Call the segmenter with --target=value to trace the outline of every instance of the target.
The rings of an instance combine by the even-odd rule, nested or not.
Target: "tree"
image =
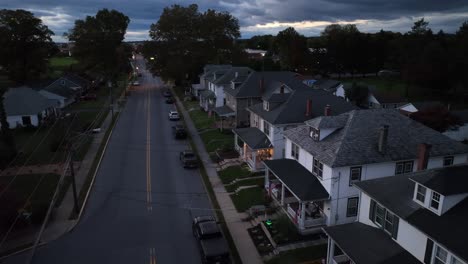
[[[278,33],[275,39],[275,48],[279,54],[282,68],[288,70],[300,70],[307,67],[309,62],[308,57],[309,57],[309,53],[307,45],[307,40],[304,36],[300,34],[292,27],[289,27],[284,30]]]
[[[437,131],[442,132],[446,131],[450,126],[460,125],[459,118],[450,113],[447,107],[441,106],[437,106],[425,110],[416,112],[411,114],[410,117],[415,120]]]
[[[40,19],[35,17],[31,12],[23,10],[12,10],[2,9],[0,12],[0,64],[7,72],[11,80],[21,83],[31,78],[37,77],[47,69],[47,59],[54,46],[51,37],[54,33],[45,26]]]
[[[345,95],[349,100],[353,102],[358,106],[362,106],[366,101],[369,94],[369,90],[367,86],[363,84],[361,84],[353,83],[351,87],[345,91]]]
[[[102,9],[97,12],[96,16],[88,16],[83,20],[76,20],[74,27],[65,35],[69,40],[75,43],[73,51],[75,57],[79,59],[80,63],[84,64],[86,69],[102,74],[112,79],[115,78],[122,66],[122,62],[128,63],[126,56],[129,56],[128,52],[122,52],[127,50],[121,46],[130,20],[127,16],[120,12],[115,10]]]
[[[144,52],[146,57],[154,58],[151,62],[151,66],[155,73],[159,74],[163,79],[170,79],[180,82],[184,80],[190,80],[196,77],[204,64],[211,63],[231,63],[238,53],[234,46],[235,40],[240,37],[238,20],[226,12],[219,12],[209,9],[203,13],[199,12],[197,4],[187,6],[173,5],[164,9],[157,23],[151,25],[149,33],[153,41],[145,44]]]

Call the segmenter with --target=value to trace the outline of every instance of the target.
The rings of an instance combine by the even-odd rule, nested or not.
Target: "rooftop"
[[[448,167],[429,170],[425,171],[421,171],[413,173],[410,179],[420,184],[445,196],[459,194],[464,193],[468,193],[468,166],[451,166],[453,167]]]
[[[330,167],[337,167],[377,163],[410,159],[416,159],[418,155],[417,150],[418,145],[424,143],[433,145],[429,153],[430,157],[452,155],[468,153],[468,146],[456,141],[405,116],[392,109],[370,109],[366,110],[355,110],[336,116],[321,117],[307,121],[304,125],[284,131],[284,136],[300,146],[319,160]],[[310,136],[310,126],[319,126],[323,124],[326,128],[332,124],[336,126],[335,131],[320,141],[313,140]],[[378,152],[379,131],[384,124],[389,126],[386,148],[385,152]]]
[[[4,95],[4,106],[6,114],[10,116],[21,115],[33,115],[38,114],[43,111],[49,108],[57,105],[57,101],[49,99],[38,92],[30,88],[25,86],[15,88],[11,88],[6,91]]]
[[[265,134],[257,128],[253,127],[250,127],[246,128],[239,128],[233,129],[233,133],[234,133],[245,143],[252,149],[256,150],[257,149],[262,149],[271,148],[272,146],[271,142]]]

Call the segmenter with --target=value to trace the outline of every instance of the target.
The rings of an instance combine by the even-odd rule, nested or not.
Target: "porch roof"
[[[212,99],[216,98],[216,97],[215,93],[209,90],[203,90],[200,94],[201,97],[207,99]]]
[[[389,264],[393,263],[406,264],[420,263],[421,262],[395,242],[394,242],[390,236],[380,229],[369,226],[359,222],[354,222],[354,223],[339,225],[328,227],[324,227],[323,230],[352,261],[357,264]]]
[[[266,167],[286,185],[288,189],[294,193],[301,201],[311,201],[324,200],[329,198],[329,195],[323,186],[314,175],[295,160],[289,159],[278,159],[274,160],[265,160],[264,163]]]
[[[257,128],[253,127],[250,127],[246,128],[242,128],[232,129],[233,133],[237,135],[245,143],[253,150],[264,149],[273,147],[270,141],[266,135],[260,130]]]
[[[224,106],[214,108],[213,110],[218,116],[222,117],[226,117],[235,116],[235,112],[232,109],[225,105],[222,105]]]

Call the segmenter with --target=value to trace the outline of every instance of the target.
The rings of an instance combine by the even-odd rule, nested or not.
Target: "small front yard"
[[[218,149],[233,149],[234,147],[234,136],[231,131],[226,131],[222,132],[217,129],[212,129],[214,130],[206,131],[201,133],[200,136],[202,140],[203,141],[208,153],[216,151]]]
[[[266,198],[265,191],[263,188],[257,187],[251,187],[253,188],[244,189],[235,194],[230,195],[231,198],[238,212],[244,212],[254,205],[265,205],[269,202]]]
[[[240,165],[238,166],[231,166],[225,169],[218,172],[218,174],[223,184],[228,184],[238,178],[246,178],[250,177],[252,173],[250,171],[246,165]]]
[[[327,244],[322,244],[324,245],[320,245],[302,248],[292,250],[280,253],[279,255],[270,260],[265,262],[267,264],[295,264],[299,263],[316,264],[322,264],[322,259],[326,258],[327,250]]]
[[[259,186],[259,187],[263,186],[264,182],[265,181],[263,177],[261,178],[257,178],[247,179],[240,181],[238,181],[235,183],[227,185],[225,185],[225,188],[227,192],[235,192],[239,187],[244,186]]]

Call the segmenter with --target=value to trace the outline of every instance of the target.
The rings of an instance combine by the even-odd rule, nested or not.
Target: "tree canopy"
[[[79,59],[80,63],[84,64],[87,69],[103,74],[109,77],[114,77],[121,70],[122,62],[126,62],[126,58],[130,56],[128,48],[123,47],[123,41],[130,19],[121,12],[114,10],[103,9],[98,11],[95,16],[88,16],[83,20],[76,20],[74,26],[65,36],[74,43],[73,53],[75,57]]]
[[[18,82],[23,82],[29,79],[38,77],[43,72],[47,69],[47,59],[54,46],[51,37],[54,33],[45,25],[42,23],[41,19],[35,17],[31,12],[24,10],[12,10],[2,9],[0,12],[0,64],[7,72],[11,80]]]
[[[152,64],[153,69],[165,79],[171,79],[179,81],[186,79],[190,79],[197,75],[203,65],[209,63],[232,63],[234,46],[234,40],[240,37],[238,20],[227,12],[220,12],[209,9],[203,13],[199,11],[196,3],[188,6],[173,5],[164,9],[157,23],[151,25],[149,33],[153,41],[146,42],[143,51],[146,57],[153,57]]]

